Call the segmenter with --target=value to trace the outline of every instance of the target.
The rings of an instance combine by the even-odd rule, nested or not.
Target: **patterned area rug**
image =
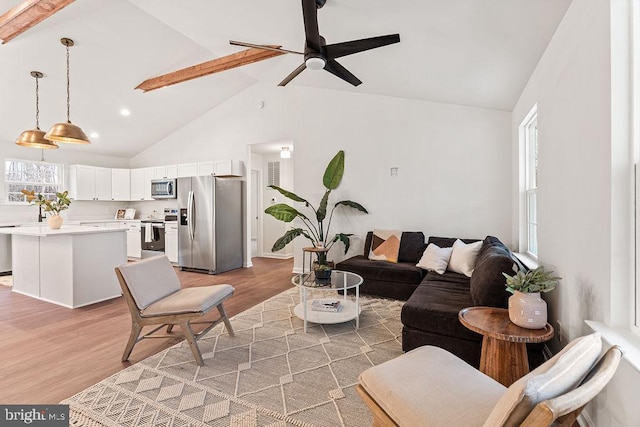
[[[12,276],[0,276],[0,285],[11,287],[13,286]]]
[[[363,370],[402,354],[400,313],[402,302],[361,296],[360,328],[356,330],[355,321],[332,325],[309,324],[307,334],[303,332],[303,322],[292,313],[298,301],[297,288],[282,293],[232,318],[235,337],[228,336],[220,324],[198,341],[206,365],[198,368],[188,346],[184,342],[142,361],[63,401],[71,406],[71,425],[78,426],[279,426],[371,426],[372,418],[355,390],[359,375]]]

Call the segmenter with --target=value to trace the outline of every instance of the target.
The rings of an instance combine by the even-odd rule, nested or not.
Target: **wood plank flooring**
[[[180,341],[168,339],[143,340],[135,346],[129,362],[120,361],[130,330],[131,321],[129,311],[122,297],[86,307],[72,310],[12,292],[10,287],[0,286],[0,404],[45,404],[56,403],[113,374]],[[228,283],[236,287],[235,295],[224,303],[229,316],[233,316],[291,287],[293,261],[262,258],[253,258],[253,268],[240,269],[214,276],[189,272],[177,272],[182,283],[186,287]],[[214,319],[217,310],[210,314]]]

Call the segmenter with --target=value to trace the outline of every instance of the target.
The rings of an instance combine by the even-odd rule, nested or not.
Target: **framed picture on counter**
[[[123,220],[125,219],[126,209],[118,209],[116,212],[115,219],[118,220]]]

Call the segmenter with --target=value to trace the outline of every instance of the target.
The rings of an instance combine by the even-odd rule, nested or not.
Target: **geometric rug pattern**
[[[235,337],[229,337],[221,323],[198,341],[205,363],[202,367],[196,365],[189,348],[184,341],[117,373],[62,402],[70,405],[71,426],[228,426],[240,427],[259,426],[371,426],[372,418],[355,390],[359,374],[366,369],[402,354],[400,312],[403,302],[364,296],[360,297],[361,311],[359,330],[354,321],[330,325],[308,324],[307,334],[303,330],[303,322],[292,313],[299,300],[297,287],[284,292],[232,318]]]
[[[0,285],[12,287],[13,283],[12,276],[8,275],[6,276],[0,276]]]

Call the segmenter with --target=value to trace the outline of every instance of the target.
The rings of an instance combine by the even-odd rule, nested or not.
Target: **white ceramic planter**
[[[540,329],[545,327],[547,322],[547,305],[545,301],[540,298],[540,293],[524,293],[517,291],[509,298],[509,319],[515,324],[521,327],[529,329]]]
[[[63,217],[60,215],[50,215],[52,216],[48,216],[47,221],[50,228],[51,229],[60,229],[63,224]]]

